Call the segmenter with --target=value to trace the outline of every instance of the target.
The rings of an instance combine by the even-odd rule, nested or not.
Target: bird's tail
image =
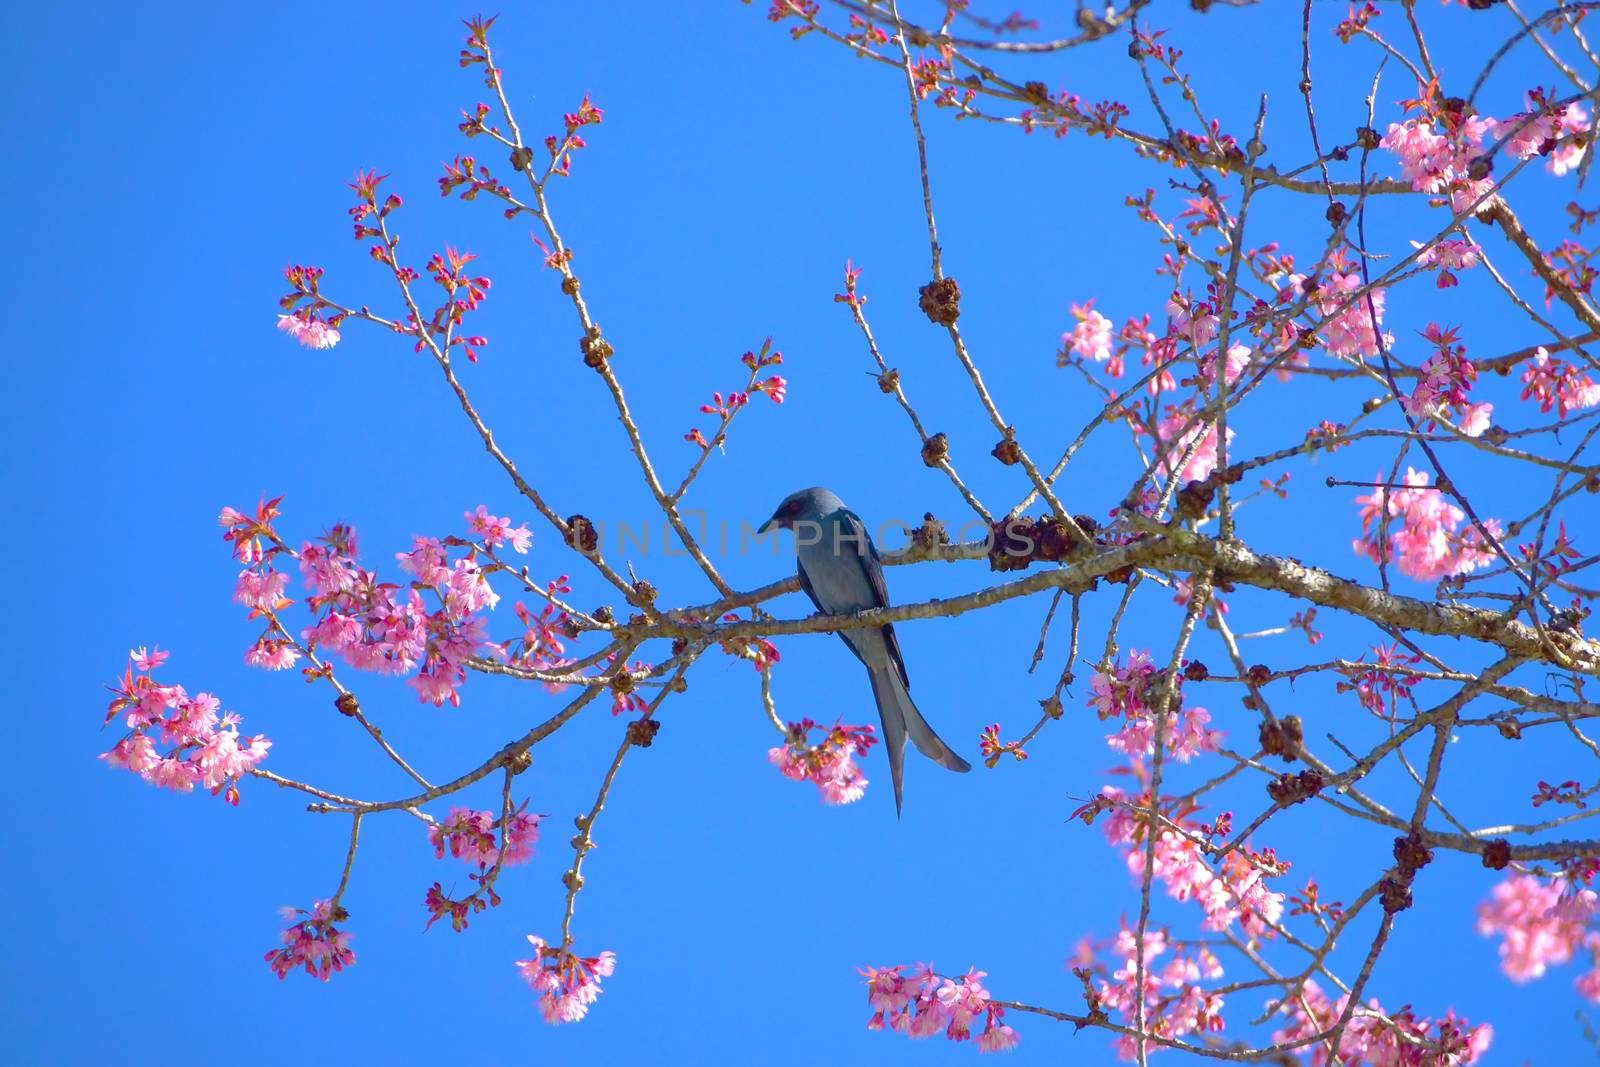
[[[868,670],[879,711],[885,745],[889,761],[898,815],[902,806],[902,789],[905,742],[908,736],[920,752],[949,770],[960,772],[970,771],[970,764],[951,749],[937,734],[918,711],[897,670],[887,663],[883,668]]]

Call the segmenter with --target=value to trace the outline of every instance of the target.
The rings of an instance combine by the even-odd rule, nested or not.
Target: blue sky
[[[465,871],[435,861],[415,820],[370,819],[349,894],[358,965],[329,984],[273,977],[261,960],[281,927],[275,909],[329,895],[337,881],[348,825],[252,781],[241,805],[159,792],[99,764],[104,689],[135,644],[172,649],[167,679],[212,692],[275,741],[268,768],[362,796],[406,787],[319,689],[242,665],[253,630],[229,599],[235,571],[213,521],[219,508],[282,493],[291,541],[348,521],[377,562],[424,534],[459,533],[465,509],[536,519],[484,453],[431,364],[392,337],[353,325],[331,353],[298,349],[272,328],[285,264],[319,263],[339,299],[393,309],[383,277],[347,235],[348,176],[375,167],[408,202],[398,221],[414,263],[446,243],[473,251],[496,283],[479,321],[492,343],[464,376],[499,440],[563,513],[646,517],[650,502],[594,375],[581,366],[571,313],[519,224],[436,195],[440,161],[467,150],[454,125],[484,89],[455,63],[465,10],[437,4],[162,5],[35,10],[3,38],[14,361],[4,397],[1,533],[13,559],[13,879],[5,1026],[22,1061],[68,1063],[200,1058],[517,1063],[558,1056],[780,1063],[956,1062],[974,1049],[868,1032],[857,966],[930,960],[946,970],[985,969],[995,995],[1072,1010],[1081,1004],[1064,961],[1081,937],[1107,937],[1138,899],[1100,835],[1066,819],[1116,765],[1079,687],[1026,763],[956,777],[913,757],[898,823],[880,755],[863,802],[832,810],[767,766],[771,735],[749,665],[706,657],[665,712],[656,746],[631,754],[600,820],[575,923],[581,949],[618,953],[618,973],[582,1025],[548,1028],[512,968],[527,935],[559,929],[568,820],[590,804],[622,725],[597,708],[539,748],[518,786],[549,819],[536,858],[501,879],[505,903],[461,933],[422,929],[426,886]],[[738,357],[770,334],[784,353],[790,400],[748,410],[690,497],[714,516],[758,522],[792,488],[827,483],[870,520],[960,515],[960,503],[867,373],[871,363],[835,293],[848,256],[861,268],[875,332],[930,427],[947,432],[964,475],[996,511],[1023,493],[1021,474],[986,459],[994,437],[943,338],[915,309],[929,266],[902,85],[886,71],[768,25],[759,6],[623,4],[599,20],[542,6],[507,7],[494,38],[524,128],[550,133],[587,92],[607,113],[553,204],[658,464],[676,475],[692,457],[682,439],[709,393],[742,381]],[[927,117],[946,266],[966,291],[962,320],[1001,409],[1038,453],[1051,453],[1094,412],[1095,399],[1052,359],[1072,303],[1091,299],[1115,322],[1163,306],[1158,246],[1121,200],[1166,178],[1106,142],[1034,137]],[[1505,982],[1471,910],[1493,882],[1475,861],[1445,855],[1426,874],[1372,988],[1387,1003],[1495,1023],[1493,1063],[1564,1062],[1586,1054],[1568,969],[1527,988]],[[969,756],[984,724],[1026,729],[1066,650],[1059,630],[1037,677],[1024,674],[1046,603],[1030,599],[975,617],[900,627],[921,708]],[[1266,12],[1167,13],[1207,106],[1238,130],[1270,87],[1269,147],[1303,160],[1297,53],[1251,40],[1299,41],[1289,4]],[[552,711],[549,694],[475,676],[458,711],[421,706],[403,683],[358,677],[364,708],[433,778],[450,778]],[[1297,466],[1289,503],[1252,506],[1241,527],[1251,543],[1372,579],[1348,548],[1358,526],[1351,490],[1321,488],[1324,470]],[[1524,815],[1531,781],[1586,774],[1569,751],[1533,740],[1454,756],[1443,786],[1472,820]],[[1267,837],[1334,896],[1350,899],[1388,864],[1389,835],[1329,822],[1309,806],[1275,820]],[[774,687],[784,717],[872,721],[866,678],[834,639],[786,640]],[[1525,327],[1472,315],[1484,278],[1391,300],[1389,326],[1407,345],[1426,321],[1466,322],[1485,355],[1530,341]],[[1156,126],[1119,41],[1039,71],[1053,86],[1130,101],[1139,128]],[[1339,45],[1319,27],[1319,116],[1333,129],[1355,126],[1377,53]],[[1079,511],[1105,513],[1134,473],[1125,440],[1109,438],[1074,464],[1062,489]],[[1246,447],[1297,440],[1328,399],[1299,385],[1279,404],[1233,423]],[[1103,1035],[1020,1017],[1026,1062],[1112,1062]],[[1324,233],[1320,209],[1279,193],[1253,206],[1258,230],[1313,260]],[[992,580],[971,564],[894,569],[889,582],[898,601],[952,594]],[[1366,730],[1326,684],[1296,691],[1310,734]],[[670,603],[706,600],[698,572],[658,555],[634,559]],[[1131,613],[1124,646],[1169,649],[1176,617],[1158,595]],[[1552,241],[1571,191],[1538,174],[1518,210]],[[1425,4],[1440,49],[1484,50],[1499,39]],[[1376,204],[1371,222],[1392,251],[1426,232],[1401,205]],[[1299,606],[1237,594],[1236,629],[1278,626]],[[730,555],[723,572],[742,588],[788,573],[788,560]],[[1497,479],[1480,498],[1489,514],[1518,515],[1542,489]],[[1230,691],[1211,704],[1216,724],[1246,745],[1256,727]],[[1372,636],[1324,613],[1325,648],[1357,655]],[[1293,635],[1254,643],[1254,657],[1278,666],[1308,655]],[[572,569],[546,529],[535,524],[534,573]],[[1393,454],[1372,446],[1333,470],[1367,478]],[[1390,70],[1380,95],[1380,126],[1411,88]],[[1195,909],[1159,900],[1156,916],[1195,929]],[[1509,74],[1489,91],[1509,111],[1523,82]],[[580,574],[579,605],[615,600]],[[1109,604],[1086,609],[1087,633],[1102,635]],[[1202,633],[1195,654],[1220,662],[1217,638]],[[1228,1013],[1241,1023],[1261,1006],[1241,997]]]

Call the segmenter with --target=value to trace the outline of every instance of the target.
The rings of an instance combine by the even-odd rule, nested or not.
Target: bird
[[[790,529],[796,534],[797,570],[801,586],[822,614],[845,615],[889,605],[887,589],[878,552],[862,520],[831,490],[814,486],[787,496],[757,533],[765,534],[775,529]],[[840,630],[838,635],[867,668],[879,714],[894,789],[897,817],[902,813],[904,750],[908,736],[921,753],[951,771],[968,772],[971,764],[951,749],[920,714],[910,695],[908,674],[892,624],[877,627]]]

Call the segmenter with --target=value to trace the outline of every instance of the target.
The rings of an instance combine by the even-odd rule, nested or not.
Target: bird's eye
[[[800,501],[790,501],[784,505],[783,512],[787,515],[792,515],[797,514],[800,509]]]

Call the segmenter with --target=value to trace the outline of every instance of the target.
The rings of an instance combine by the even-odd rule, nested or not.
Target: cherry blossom
[[[1378,1064],[1402,1067],[1446,1067],[1474,1063],[1489,1047],[1494,1033],[1488,1024],[1471,1025],[1451,1012],[1438,1021],[1418,1015],[1408,1009],[1387,1013],[1374,997],[1367,1002],[1370,1011],[1356,1009],[1344,1031],[1339,1050],[1339,1064]],[[1292,1021],[1272,1034],[1273,1041],[1279,1043],[1313,1038],[1327,1031],[1343,1016],[1349,997],[1342,995],[1332,1002],[1313,978],[1307,980],[1299,997],[1281,1008]],[[1329,1063],[1326,1044],[1313,1040],[1308,1045],[1312,1067],[1325,1067]]]
[[[1437,288],[1450,288],[1460,283],[1453,271],[1469,269],[1481,262],[1482,250],[1468,238],[1448,238],[1426,248],[1418,241],[1410,241],[1414,248],[1422,249],[1417,258],[1419,265],[1438,269],[1438,277],[1435,284]]]
[[[1539,347],[1520,376],[1524,387],[1520,398],[1536,400],[1542,413],[1548,413],[1554,408],[1563,419],[1570,412],[1600,405],[1600,385],[1565,361],[1550,356],[1545,347]]]
[[[539,1007],[544,1020],[552,1025],[577,1021],[584,1017],[601,992],[601,979],[611,977],[615,968],[615,954],[607,950],[596,957],[579,957],[565,949],[549,945],[541,938],[530,934],[527,939],[534,946],[535,954],[532,959],[516,961],[520,974],[539,995]]]
[[[786,744],[769,749],[769,761],[786,777],[796,781],[810,781],[816,785],[825,803],[835,805],[853,802],[863,796],[868,780],[854,761],[856,757],[864,756],[877,739],[871,726],[848,726],[837,723],[826,730],[821,740],[815,744],[809,742],[810,732],[820,726],[808,718],[796,723],[789,723]]]
[[[1255,853],[1242,846],[1227,854],[1216,871],[1207,863],[1202,828],[1169,805],[1165,805],[1164,821],[1156,836],[1152,876],[1174,900],[1196,902],[1205,914],[1202,925],[1207,930],[1226,931],[1235,923],[1251,938],[1275,937],[1272,925],[1281,918],[1285,894],[1268,888],[1265,878],[1283,873],[1289,867],[1269,850]],[[1148,796],[1136,798],[1113,786],[1102,787],[1098,801],[1085,808],[1110,808],[1111,815],[1103,831],[1108,842],[1122,851],[1127,866],[1134,879],[1141,879],[1145,869]]]
[[[1560,124],[1562,137],[1547,159],[1546,166],[1553,175],[1562,176],[1576,169],[1582,160],[1588,146],[1579,135],[1588,133],[1592,127],[1589,112],[1583,102],[1572,102],[1563,111]]]
[[[1215,425],[1195,418],[1191,411],[1180,407],[1169,409],[1169,415],[1162,419],[1157,428],[1160,439],[1167,450],[1164,466],[1169,470],[1182,460],[1182,464],[1174,476],[1180,483],[1205,479],[1215,470],[1217,462],[1218,435]],[[1230,447],[1236,435],[1231,426],[1226,433]],[[1192,446],[1195,451],[1183,462],[1185,455]]]
[[[1392,561],[1405,575],[1424,580],[1435,580],[1451,574],[1467,573],[1487,565],[1495,556],[1475,526],[1461,527],[1466,513],[1449,501],[1444,493],[1429,486],[1430,475],[1408,467],[1403,486],[1396,489],[1377,484],[1371,495],[1356,498],[1361,508],[1363,536],[1353,542],[1354,551],[1377,562]],[[1488,518],[1483,524],[1494,538],[1502,535],[1499,522]],[[1387,541],[1380,540],[1386,527],[1388,531]]]
[[[1316,290],[1316,303],[1321,312],[1328,317],[1323,326],[1323,343],[1328,352],[1335,356],[1353,359],[1374,357],[1380,353],[1380,338],[1376,329],[1384,320],[1386,296],[1384,288],[1376,288],[1352,299],[1350,295],[1361,290],[1364,284],[1359,272],[1334,269]],[[1298,283],[1299,277],[1295,276],[1291,280]]]
[[[309,974],[325,982],[334,974],[353,964],[356,956],[348,945],[354,936],[333,925],[348,919],[348,912],[335,902],[318,900],[310,910],[287,907],[282,910],[289,923],[282,933],[283,947],[269,951],[264,957],[274,974],[282,979],[301,966]]]
[[[488,547],[495,548],[508,543],[518,554],[526,554],[531,544],[531,533],[525,524],[512,528],[510,518],[500,518],[490,515],[486,505],[480,503],[475,511],[464,513],[469,529],[481,538]]]
[[[1423,103],[1423,114],[1391,125],[1379,143],[1397,156],[1401,165],[1401,175],[1416,191],[1448,195],[1452,212],[1462,213],[1495,186],[1492,177],[1473,177],[1474,163],[1483,153],[1485,139],[1495,137],[1498,126],[1493,119],[1448,108],[1430,96]]]
[[[1600,1003],[1600,934],[1590,926],[1600,901],[1594,890],[1566,877],[1548,880],[1525,874],[1512,874],[1493,888],[1490,898],[1478,908],[1478,930],[1485,936],[1500,935],[1501,970],[1512,980],[1521,983],[1541,978],[1550,966],[1559,966],[1571,961],[1580,950],[1590,950],[1592,966],[1575,981],[1580,992],[1589,999]]]
[[[278,321],[278,328],[303,345],[315,349],[327,349],[336,345],[341,339],[340,331],[328,323],[309,315],[293,314],[281,314]]]
[[[1143,987],[1140,991],[1136,931],[1123,927],[1113,943],[1113,952],[1121,961],[1118,967],[1098,987],[1101,1005],[1119,1013],[1125,1026],[1134,1026],[1139,1018],[1139,1004],[1142,999],[1146,1031],[1167,1039],[1177,1039],[1193,1033],[1203,1034],[1223,1030],[1223,995],[1199,988],[1199,981],[1221,978],[1223,970],[1215,955],[1205,946],[1179,951],[1159,967],[1156,961],[1170,949],[1166,930],[1148,929],[1144,941]],[[1112,1043],[1120,1059],[1127,1061],[1138,1059],[1136,1039],[1123,1034]],[[1160,1045],[1146,1044],[1147,1052],[1159,1049]]]
[[[157,787],[188,793],[199,785],[214,794],[223,793],[230,804],[239,803],[238,783],[264,760],[272,742],[262,735],[242,739],[237,728],[242,718],[230,711],[219,715],[220,701],[206,692],[190,697],[182,686],[157,684],[150,674],[166,657],[166,653],[145,654],[142,648],[130,654],[130,665],[114,687],[106,718],[107,723],[122,713],[130,732],[99,757],[110,766],[130,770]],[[163,753],[157,744],[171,746]]]
[[[434,848],[436,858],[443,858],[446,852],[465,863],[482,867],[493,866],[500,858],[500,840],[503,821],[506,841],[503,866],[517,865],[529,860],[539,836],[539,815],[525,812],[526,802],[505,821],[489,811],[477,811],[463,807],[452,807],[449,818],[427,828],[429,839]]]
[[[1077,321],[1071,332],[1063,336],[1062,342],[1065,348],[1083,358],[1103,363],[1112,357],[1113,328],[1110,321],[1093,308],[1092,300],[1083,305],[1072,304],[1071,313]]]
[[[1149,701],[1155,697],[1159,688],[1161,675],[1145,651],[1130,650],[1126,664],[1112,664],[1107,670],[1097,670],[1091,677],[1091,693],[1088,702],[1102,719],[1122,718],[1127,721],[1120,730],[1106,737],[1108,747],[1140,760],[1154,754],[1155,720]],[[1179,690],[1175,686],[1173,711],[1164,736],[1167,750],[1181,762],[1187,762],[1200,752],[1216,750],[1221,741],[1221,732],[1209,728],[1210,716],[1205,708],[1181,706]]]
[[[913,967],[870,968],[860,971],[868,988],[868,1004],[874,1011],[867,1025],[870,1030],[890,1029],[915,1039],[941,1034],[951,1041],[971,1040],[975,1024],[983,1023],[976,1041],[980,1052],[1008,1051],[1016,1047],[1020,1037],[1003,1021],[1004,1009],[992,1001],[982,983],[985,972],[973,970],[959,977],[946,977],[934,971],[929,965],[919,963]]]
[[[1428,427],[1442,414],[1452,411],[1456,413],[1461,431],[1470,437],[1479,437],[1489,428],[1493,404],[1469,402],[1469,394],[1477,378],[1476,367],[1465,357],[1466,347],[1457,343],[1457,330],[1442,330],[1437,324],[1429,323],[1423,335],[1437,348],[1423,364],[1420,375],[1411,395],[1400,400],[1406,413]]]

